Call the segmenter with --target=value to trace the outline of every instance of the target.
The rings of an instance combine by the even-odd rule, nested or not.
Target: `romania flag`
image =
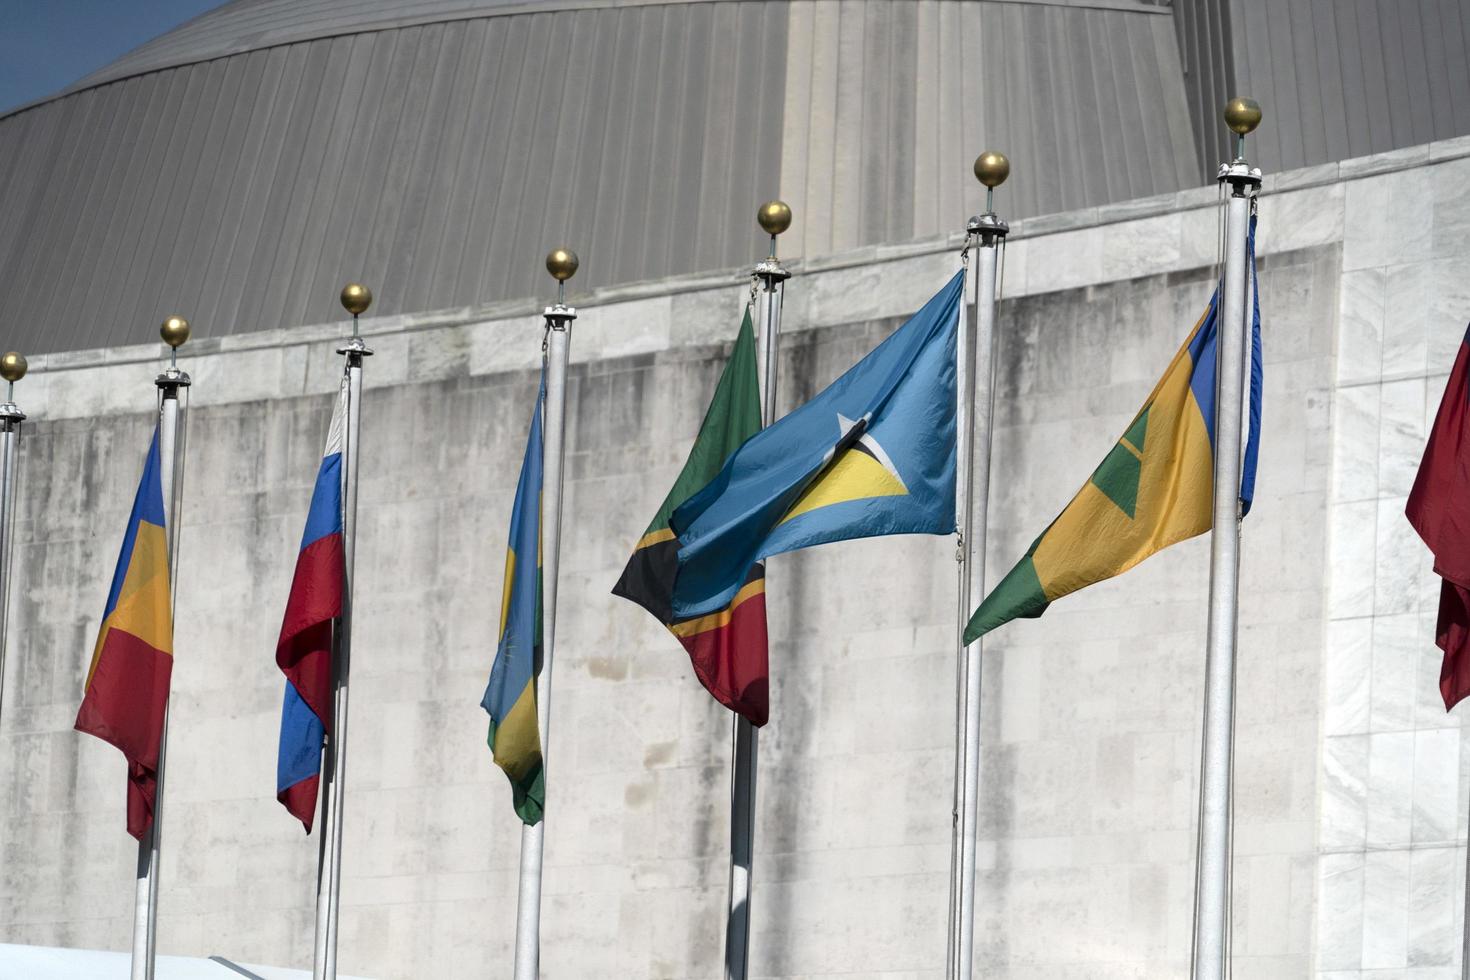
[[[766,723],[769,712],[768,646],[763,564],[752,564],[738,592],[726,606],[710,614],[676,620],[672,610],[672,593],[678,565],[678,542],[668,522],[674,510],[716,476],[731,453],[762,428],[755,337],[749,308],[683,469],[637,545],[612,593],[643,606],[675,635],[687,651],[697,678],[718,701],[759,727]]]
[[[540,518],[543,475],[543,420],[545,397],[544,374],[532,419],[527,446],[513,504],[504,579],[499,644],[482,705],[490,717],[488,740],[494,759],[511,781],[514,809],[525,824],[533,825],[540,822],[544,809],[544,778],[537,710],[536,679],[540,672],[542,644],[541,542]]]
[[[166,513],[162,487],[159,436],[156,428],[128,523],[87,677],[84,697],[74,725],[77,730],[100,738],[119,748],[127,759],[129,783],[127,807],[128,832],[140,840],[152,825],[155,811],[158,763],[173,660],[173,634]]]
[[[1075,497],[982,603],[967,625],[964,637],[966,644],[1015,618],[1041,616],[1053,600],[1122,573],[1170,545],[1208,531],[1212,525],[1217,338],[1219,293],[1217,289],[1201,319],[1125,432]],[[1243,513],[1248,511],[1253,495],[1260,425],[1262,376],[1259,302],[1253,303],[1249,408],[1250,420],[1240,493]],[[1254,219],[1250,237],[1251,280],[1254,287]]]
[[[672,607],[675,617],[707,616],[728,606],[745,587],[749,568],[761,558],[819,544],[862,537],[908,533],[951,534],[955,529],[956,372],[955,348],[964,276],[958,272],[918,313],[810,401],[754,435],[730,455],[714,479],[674,510],[670,522],[679,539]]]
[[[342,458],[348,400],[348,382],[343,376],[316,479],[276,651],[276,662],[286,678],[278,752],[277,798],[310,832],[316,811],[324,736],[332,720],[334,691],[332,669],[334,621],[342,614],[345,571],[343,545]]]

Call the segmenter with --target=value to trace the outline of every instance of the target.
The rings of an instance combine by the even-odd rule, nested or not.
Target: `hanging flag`
[[[313,492],[276,651],[276,662],[286,678],[278,754],[277,799],[311,832],[316,813],[323,742],[333,713],[332,649],[334,621],[341,615],[344,587],[342,460],[349,385],[343,376]]]
[[[502,768],[511,782],[515,812],[527,826],[539,823],[544,812],[544,780],[537,710],[536,679],[540,672],[542,648],[541,539],[541,506],[543,463],[543,419],[545,399],[545,378],[543,373],[513,505],[504,578],[499,644],[489,680],[481,705],[490,716],[488,740],[496,764]]]
[[[153,824],[157,789],[157,771],[173,661],[173,632],[165,503],[162,490],[159,434],[156,427],[133,505],[86,680],[85,693],[74,728],[107,741],[122,751],[128,763],[127,832],[140,840]]]
[[[1435,641],[1444,653],[1439,686],[1447,712],[1470,693],[1470,330],[1462,340],[1406,506],[1406,516],[1434,556],[1434,571],[1442,580]]]
[[[707,615],[675,620],[672,609],[672,594],[678,563],[678,542],[668,522],[673,510],[714,478],[730,455],[762,427],[755,338],[750,312],[747,308],[734,346],[682,471],[637,545],[612,593],[643,606],[676,636],[689,654],[695,674],[713,697],[757,726],[765,725],[769,711],[768,647],[766,623],[764,569],[760,563],[753,564],[730,604]]]
[[[706,616],[727,606],[746,583],[750,567],[761,558],[822,543],[862,537],[907,533],[947,534],[954,531],[956,379],[955,346],[964,275],[958,272],[913,318],[809,402],[755,435],[734,452],[711,482],[674,510],[670,524],[678,537],[678,566],[672,604],[676,618]]]
[[[1219,294],[1218,287],[1201,318],[1124,434],[1075,497],[985,599],[967,624],[964,640],[967,644],[1012,619],[1040,617],[1053,600],[1124,572],[1165,547],[1206,532],[1212,525],[1217,329]],[[1240,491],[1243,513],[1248,512],[1253,496],[1260,425],[1262,377],[1259,299],[1253,301],[1248,435]],[[1254,218],[1249,239],[1252,291],[1255,297]]]

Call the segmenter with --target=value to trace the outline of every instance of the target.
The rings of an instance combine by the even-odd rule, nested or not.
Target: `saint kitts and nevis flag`
[[[490,717],[488,740],[494,759],[511,782],[514,809],[525,825],[535,825],[543,818],[545,797],[543,757],[539,731],[536,684],[542,662],[541,514],[544,452],[543,427],[546,391],[544,369],[512,509],[504,577],[499,644],[481,705]]]
[[[687,651],[696,676],[714,698],[758,727],[766,723],[769,711],[768,643],[766,620],[764,568],[759,562],[751,564],[738,591],[726,605],[704,616],[675,618],[671,605],[678,560],[678,542],[669,522],[674,510],[715,478],[733,451],[762,428],[755,336],[748,306],[733,349],[722,373],[686,463],[631,556],[612,593],[638,603],[669,629]]]
[[[86,680],[84,696],[74,728],[107,741],[122,751],[128,764],[127,830],[140,841],[154,822],[159,757],[173,661],[173,635],[166,509],[162,489],[159,432],[155,429],[125,534]]]
[[[751,437],[729,455],[713,480],[673,510],[669,524],[677,538],[677,567],[671,605],[676,620],[707,616],[727,607],[746,585],[752,564],[766,557],[826,542],[900,533],[951,534],[954,530],[956,415],[955,345],[963,291],[963,273],[958,273],[916,315],[812,400]]]
[[[344,590],[342,459],[348,395],[347,378],[343,376],[318,471],[276,650],[276,661],[286,678],[278,754],[277,798],[310,833],[316,812],[324,737],[330,726],[333,708],[332,656],[334,623],[341,614]]]
[[[1470,693],[1470,330],[1461,342],[1406,508],[1406,516],[1434,556],[1434,572],[1443,579],[1436,628],[1436,643],[1443,652],[1440,687],[1447,712]]]
[[[1165,547],[1211,530],[1212,518],[1219,292],[1217,288],[1205,312],[1134,419],[1081,490],[981,604],[967,625],[963,640],[968,643],[1015,618],[1041,616],[1053,600],[1122,573]],[[1248,512],[1253,496],[1261,416],[1262,371],[1259,302],[1252,309],[1249,428],[1240,489],[1242,513]],[[1252,286],[1255,282],[1253,218],[1249,240]]]

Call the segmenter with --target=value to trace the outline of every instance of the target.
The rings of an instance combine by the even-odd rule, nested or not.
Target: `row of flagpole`
[[[1236,160],[1221,167],[1219,180],[1229,187],[1217,398],[1214,512],[1193,963],[1194,980],[1223,980],[1228,957],[1230,793],[1239,537],[1239,500],[1246,383],[1250,368],[1247,229],[1261,174],[1244,160],[1244,136],[1259,123],[1259,109],[1233,102],[1226,119],[1241,138]],[[998,281],[1008,226],[993,209],[993,192],[1009,175],[1004,156],[987,152],[975,162],[976,177],[986,186],[986,211],[969,222],[964,255],[976,261],[956,343],[957,397],[955,526],[958,540],[957,711],[947,977],[973,976],[978,796],[980,783],[981,642],[965,643],[963,633],[974,593],[985,593],[984,561],[992,435]],[[372,353],[358,332],[357,319],[371,305],[370,291],[354,284],[343,290],[342,303],[353,318],[353,336],[342,348],[348,409],[341,472],[344,567],[343,606],[332,639],[333,722],[325,738],[313,975],[319,980],[335,979],[352,635],[352,608],[363,362]],[[561,249],[548,256],[548,269],[558,283],[558,301],[545,311],[544,495],[542,504],[543,652],[535,693],[543,768],[549,748],[565,426],[566,376],[574,309],[565,305],[565,284],[577,270],[576,256]],[[737,713],[733,731],[730,868],[725,951],[726,980],[746,980],[749,974],[758,730]],[[177,563],[184,452],[184,419],[179,395],[191,381],[176,365],[177,348],[189,338],[188,322],[170,317],[161,332],[174,353],[169,368],[157,378],[160,454],[171,600]],[[771,241],[770,253],[752,270],[763,299],[758,348],[762,424],[775,421],[782,297],[789,274],[776,256],[776,238],[790,226],[791,212],[782,202],[770,202],[758,216]],[[20,427],[25,417],[13,400],[14,383],[26,374],[25,358],[12,354],[0,361],[0,374],[11,386],[0,412],[0,679],[3,684]],[[155,954],[167,720],[166,707],[153,824],[139,842],[132,978],[152,980]],[[523,825],[514,974],[516,980],[538,977],[544,821]]]
[[[748,719],[737,713],[733,718],[730,826],[731,830],[728,906],[725,948],[725,977],[729,980],[743,980],[748,974],[755,832],[758,747],[758,730]],[[758,210],[758,223],[770,238],[769,255],[755,266],[752,276],[763,299],[763,311],[757,348],[762,427],[770,425],[776,418],[780,325],[784,286],[790,275],[777,257],[777,237],[790,227],[792,211],[783,201],[771,201]]]
[[[354,564],[357,523],[358,469],[360,450],[362,382],[364,358],[374,354],[360,335],[359,318],[372,304],[372,291],[359,283],[349,283],[342,291],[340,301],[352,318],[352,337],[335,352],[343,356],[347,387],[347,412],[341,463],[343,580],[341,609],[333,633],[331,665],[332,689],[332,724],[326,732],[320,805],[323,831],[320,842],[313,956],[313,980],[336,978],[343,830],[352,641]]]
[[[565,429],[565,397],[572,325],[578,314],[565,303],[565,285],[578,269],[577,255],[565,249],[556,249],[547,257],[547,270],[558,283],[557,303],[545,309],[545,394],[543,428],[543,486],[541,503],[542,595],[543,624],[541,669],[536,685],[537,724],[544,775],[548,763],[558,583]],[[534,980],[539,976],[540,926],[545,819],[522,826],[513,980]]]
[[[154,382],[159,394],[158,433],[162,498],[166,512],[165,537],[168,559],[169,619],[173,619],[177,577],[178,521],[182,503],[184,451],[183,418],[179,395],[192,384],[190,376],[177,367],[177,350],[190,336],[190,324],[180,316],[166,319],[160,332],[170,349],[170,365]],[[139,840],[136,871],[136,891],[131,980],[153,980],[156,955],[161,837],[165,780],[169,704],[165,702],[158,757],[153,821]]]

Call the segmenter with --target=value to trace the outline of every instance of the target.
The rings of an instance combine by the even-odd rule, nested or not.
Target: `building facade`
[[[741,4],[281,4],[231,3],[52,100],[1,118],[0,325],[35,357],[16,398],[27,413],[0,749],[0,942],[122,950],[131,930],[134,845],[123,829],[124,770],[115,750],[70,729],[152,418],[161,315],[182,311],[201,327],[180,358],[195,380],[190,395],[160,924],[160,951],[303,966],[310,957],[317,846],[273,799],[281,687],[273,647],[340,366],[337,290],[349,278],[374,286],[365,393],[351,768],[348,774],[341,952],[344,971],[379,978],[469,977],[498,972],[512,949],[519,830],[478,704],[494,651],[507,519],[537,381],[546,247],[565,242],[582,252],[568,394],[568,452],[542,956],[545,977],[709,978],[719,976],[728,835],[729,717],[692,678],[685,654],[644,612],[607,592],[681,463],[739,321],[759,240],[754,205],[778,193],[794,203],[780,382],[782,411],[802,403],[917,309],[958,267],[962,222],[976,203],[967,164],[983,143],[1011,151],[1017,175],[996,196],[1014,230],[1004,258],[987,569],[995,582],[1105,455],[1205,306],[1217,273],[1220,211],[1197,161],[1213,152],[1178,54],[1227,14],[1236,84],[1256,8],[1103,3]],[[1458,975],[1470,761],[1460,717],[1438,704],[1437,581],[1402,507],[1470,306],[1470,139],[1416,135],[1399,149],[1339,161],[1332,145],[1279,171],[1285,130],[1266,99],[1259,264],[1267,388],[1257,499],[1243,536],[1232,924],[1236,974],[1258,980],[1450,980]],[[977,962],[999,980],[1171,980],[1188,971],[1209,550],[1201,537],[986,638]],[[829,545],[769,563],[773,719],[762,735],[752,953],[754,977],[940,977],[943,973],[954,723],[953,541],[913,536]],[[971,51],[1018,38],[1172,57],[1180,75],[1138,91],[1163,109],[1149,172],[1082,157],[1089,109],[1069,118],[1032,105],[1014,126],[1047,122],[1078,151],[1016,150],[1022,131],[980,114],[949,144],[943,90],[970,97]],[[570,49],[581,74],[507,94],[485,77]],[[913,123],[909,163],[852,135],[851,112],[876,134]],[[779,76],[781,112],[737,121],[752,81]],[[704,82],[646,99],[636,85],[699,64]],[[653,150],[700,142],[698,178]]]

